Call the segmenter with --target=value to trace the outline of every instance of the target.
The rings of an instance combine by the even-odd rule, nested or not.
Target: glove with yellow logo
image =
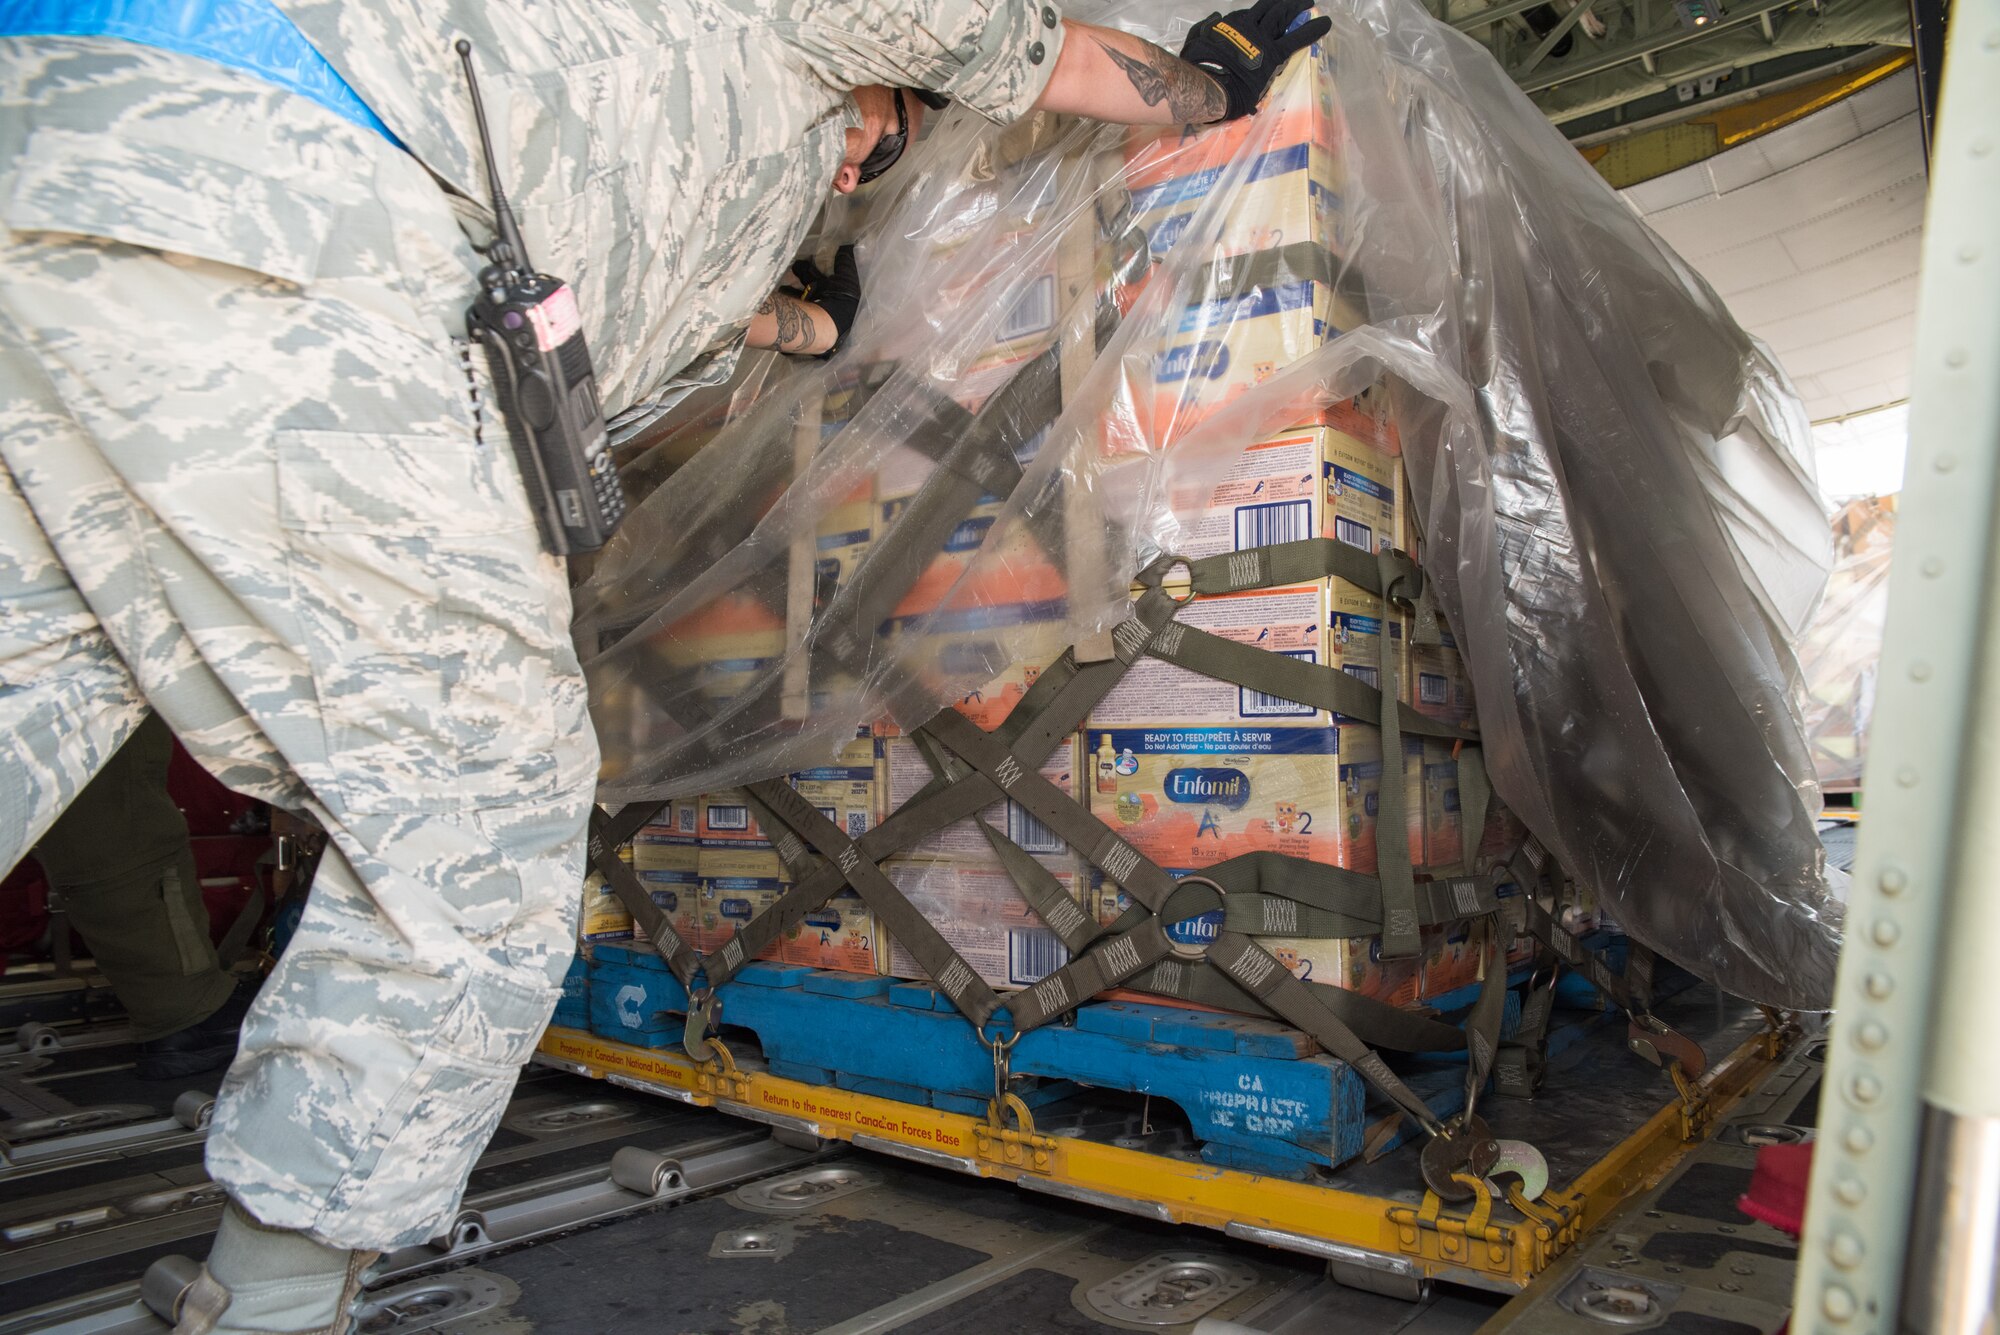
[[[1215,13],[1193,27],[1179,55],[1215,79],[1226,95],[1227,110],[1223,120],[1232,120],[1253,114],[1265,90],[1288,58],[1331,30],[1331,19],[1322,16],[1292,28],[1294,21],[1312,6],[1313,0],[1259,0],[1254,6],[1226,14]]]

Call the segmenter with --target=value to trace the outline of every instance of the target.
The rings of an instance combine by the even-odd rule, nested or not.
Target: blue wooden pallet
[[[1294,1176],[1359,1155],[1368,1124],[1363,1083],[1345,1063],[1320,1053],[1302,1033],[1252,1017],[1125,1002],[1099,1002],[1079,1008],[1073,1025],[1044,1027],[1022,1037],[1010,1056],[1013,1074],[1036,1078],[1016,1087],[1032,1108],[1065,1097],[1081,1085],[1151,1096],[1175,1104],[1186,1117],[1208,1163]],[[754,1033],[769,1069],[777,1075],[972,1115],[983,1114],[992,1088],[992,1054],[945,998],[927,984],[758,962],[720,990],[720,1023]],[[646,1047],[678,1047],[687,1003],[685,991],[647,946],[596,945],[588,974],[585,1027],[602,1037]]]

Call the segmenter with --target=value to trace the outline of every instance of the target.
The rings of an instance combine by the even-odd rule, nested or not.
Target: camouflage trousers
[[[13,865],[150,708],[163,716],[197,758],[233,788],[314,815],[332,838],[298,932],[253,1010],[218,1102],[207,1167],[257,1219],[341,1246],[387,1248],[440,1233],[554,1003],[573,945],[585,822],[598,759],[569,628],[566,574],[541,548],[501,421],[481,414],[487,371],[458,341],[478,265],[447,193],[388,141],[255,77],[174,53],[103,39],[0,40],[0,778],[0,867]]]

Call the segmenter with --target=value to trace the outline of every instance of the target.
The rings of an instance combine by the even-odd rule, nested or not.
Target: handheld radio
[[[487,253],[491,262],[479,275],[480,292],[466,315],[468,335],[485,348],[509,438],[538,521],[545,549],[559,556],[596,551],[608,541],[626,511],[626,498],[610,456],[606,426],[573,290],[560,279],[534,270],[501,185],[467,40],[456,42],[468,81],[496,218],[497,239]]]

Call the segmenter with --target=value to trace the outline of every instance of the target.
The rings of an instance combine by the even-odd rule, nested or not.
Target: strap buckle
[[[988,1039],[982,1025],[978,1031],[979,1037],[989,1046],[993,1067],[993,1096],[989,1106],[989,1120],[996,1126],[1004,1124],[1004,1117],[1010,1101],[1014,1099],[1011,1090],[1011,1052],[1022,1035],[1018,1032],[1003,1037],[997,1033]]]
[[[1472,1199],[1477,1193],[1476,1187],[1461,1180],[1469,1176],[1474,1184],[1483,1182],[1501,1157],[1502,1147],[1483,1120],[1475,1115],[1468,1119],[1462,1116],[1436,1128],[1421,1152],[1420,1167],[1425,1186],[1445,1202],[1460,1202]]]
[[[1699,1080],[1707,1069],[1708,1061],[1705,1051],[1695,1042],[1648,1012],[1628,1012],[1628,1046],[1630,1050],[1656,1065],[1666,1068],[1677,1068],[1688,1081]]]
[[[689,1002],[683,1033],[683,1046],[688,1055],[698,1062],[705,1062],[714,1056],[714,1047],[709,1040],[716,1031],[716,1021],[720,1011],[720,1001],[712,988],[703,988],[689,993]]]

